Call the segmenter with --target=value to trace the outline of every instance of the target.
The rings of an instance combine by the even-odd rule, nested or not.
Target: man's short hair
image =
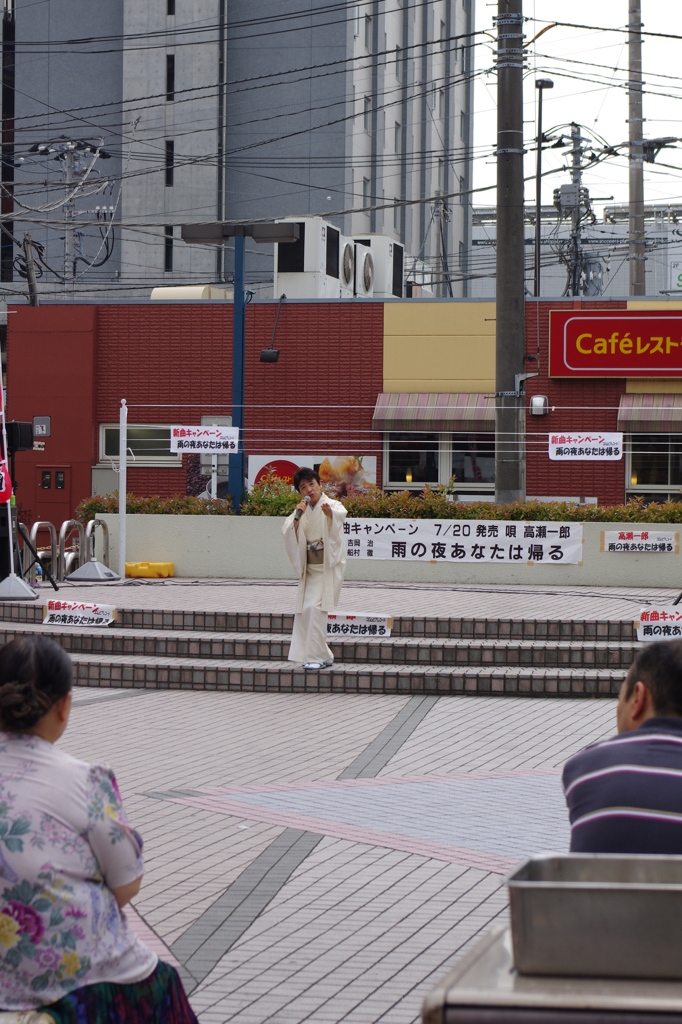
[[[627,675],[625,694],[626,698],[630,696],[637,681],[642,681],[651,694],[653,709],[656,715],[682,717],[682,640],[649,643],[639,651]]]
[[[293,477],[293,485],[297,492],[302,481],[316,481],[319,485],[321,482],[319,474],[313,469],[309,467],[300,467],[295,473]]]

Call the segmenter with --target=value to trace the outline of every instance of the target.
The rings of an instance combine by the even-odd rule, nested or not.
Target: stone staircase
[[[7,603],[0,609],[0,643],[4,644],[20,633],[38,632],[58,641],[74,658],[76,683],[96,687],[271,691],[276,692],[356,692],[445,695],[450,694],[545,696],[615,696],[638,647],[631,621],[578,621],[404,617],[395,618],[391,638],[357,637],[329,642],[336,660],[333,669],[308,673],[286,661],[293,616],[284,614],[122,610],[114,626],[100,629],[42,625],[42,606]]]

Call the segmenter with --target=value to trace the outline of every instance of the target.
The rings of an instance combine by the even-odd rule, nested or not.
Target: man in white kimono
[[[346,549],[343,527],[346,511],[345,506],[322,493],[319,475],[312,469],[303,467],[294,474],[293,482],[302,499],[283,525],[283,534],[287,553],[299,581],[293,631],[288,658],[310,671],[332,667],[333,655],[326,641],[327,627],[327,612],[337,605],[343,581],[346,559]]]

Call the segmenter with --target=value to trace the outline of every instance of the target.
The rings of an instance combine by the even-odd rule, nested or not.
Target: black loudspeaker
[[[33,426],[32,422],[8,421],[6,423],[7,443],[9,454],[20,451],[27,451],[33,449]]]

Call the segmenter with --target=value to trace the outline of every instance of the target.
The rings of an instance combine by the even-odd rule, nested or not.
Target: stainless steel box
[[[618,855],[546,854],[529,858],[508,877],[514,964],[519,972],[529,974],[627,978],[659,978],[682,979],[682,857]]]

